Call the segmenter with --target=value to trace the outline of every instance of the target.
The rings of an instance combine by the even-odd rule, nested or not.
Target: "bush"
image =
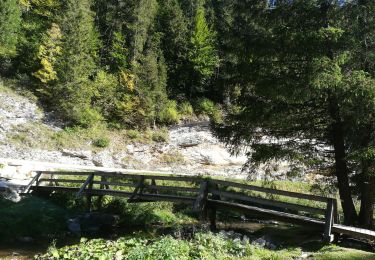
[[[169,101],[168,101],[166,105],[159,114],[158,117],[158,121],[159,119],[160,123],[169,124],[176,124],[179,122],[180,118],[177,108],[177,104],[176,101],[171,100]]]
[[[104,137],[102,138],[100,138],[93,141],[93,145],[100,148],[105,148],[109,146],[110,142],[110,140],[108,138]]]
[[[194,115],[194,111],[192,105],[188,102],[187,101],[182,103],[181,104],[179,110],[180,114],[185,117],[192,117]]]
[[[169,138],[169,134],[168,131],[164,130],[158,130],[160,131],[156,131],[152,133],[152,139],[154,142],[158,142],[162,143],[163,142],[167,142]]]
[[[212,101],[208,99],[205,98],[203,99],[198,100],[196,108],[198,114],[205,115],[209,116],[211,120],[212,120],[217,123],[222,122],[222,113],[219,107]]]
[[[134,140],[135,139],[139,138],[140,136],[140,134],[138,130],[130,130],[126,131],[126,133],[127,137]]]

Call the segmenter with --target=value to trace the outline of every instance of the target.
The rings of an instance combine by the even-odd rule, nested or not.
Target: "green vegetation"
[[[238,59],[236,68],[240,75],[235,74],[225,81],[231,85],[229,105],[225,107],[225,119],[215,127],[217,136],[231,147],[232,152],[236,152],[245,145],[253,151],[249,155],[249,168],[273,161],[287,160],[298,165],[304,164],[336,177],[343,211],[345,224],[371,228],[373,224],[375,169],[375,123],[375,76],[374,49],[369,48],[367,42],[375,43],[374,11],[375,2],[365,1],[272,1],[272,8],[268,8],[267,1],[257,3],[237,3],[234,8],[228,3],[222,3],[224,23],[232,21],[227,14],[231,10],[237,19],[224,44],[232,44],[236,47],[231,53]],[[361,201],[360,211],[355,210],[354,197],[359,197]],[[244,15],[235,8],[243,10],[253,10]],[[261,140],[266,136],[270,141]],[[301,171],[297,166],[295,171]]]
[[[2,199],[1,198],[0,211],[0,241],[5,242],[9,242],[19,237],[33,237],[38,236],[39,238],[48,236],[49,235],[57,237],[62,231],[65,231],[66,227],[65,222],[70,213],[65,207],[58,205],[49,200],[36,197],[23,198],[19,203],[15,203]]]
[[[192,240],[184,240],[176,239],[170,236],[161,237],[156,239],[149,239],[133,237],[125,237],[121,238],[116,241],[107,241],[99,239],[91,240],[82,239],[79,245],[70,246],[59,249],[51,247],[45,255],[41,256],[41,259],[53,258],[57,259],[76,258],[84,259],[88,258],[93,259],[110,259],[114,258],[135,259],[222,259],[287,259],[300,256],[302,252],[298,249],[288,249],[273,251],[265,249],[249,244],[249,242],[243,243],[228,239],[220,235],[209,233],[197,233]]]
[[[109,146],[110,142],[110,140],[109,139],[104,137],[105,138],[100,138],[93,141],[93,145],[100,148],[105,148]]]
[[[375,174],[375,27],[375,1],[348,1],[297,0],[291,1],[197,0],[126,0],[122,1],[88,0],[47,1],[33,0],[0,0],[0,77],[26,86],[49,109],[54,111],[66,124],[64,131],[54,133],[46,129],[39,129],[35,132],[52,140],[39,144],[28,129],[36,126],[26,126],[17,134],[10,134],[9,139],[19,145],[74,148],[95,146],[99,148],[127,143],[131,140],[154,142],[165,142],[168,137],[160,128],[190,117],[194,118],[193,112],[210,117],[214,123],[216,135],[230,146],[234,153],[246,146],[254,152],[249,153],[249,168],[273,161],[287,160],[298,165],[292,172],[303,170],[298,166],[304,164],[338,180],[328,190],[335,191],[336,184],[341,201],[346,224],[369,228],[373,226]],[[136,129],[145,133],[130,132],[123,129]],[[356,205],[354,198],[360,198],[360,206]]]

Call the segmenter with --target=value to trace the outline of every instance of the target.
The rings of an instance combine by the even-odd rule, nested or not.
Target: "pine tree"
[[[167,87],[169,95],[173,97],[179,97],[186,92],[189,80],[189,70],[187,69],[189,62],[188,54],[189,42],[189,21],[182,9],[178,0],[163,0],[159,3],[160,5],[158,19],[159,24],[158,29],[162,34],[161,46],[167,67],[168,77]]]
[[[59,104],[59,108],[64,116],[73,122],[86,126],[101,118],[91,106],[91,101],[94,91],[92,82],[90,82],[90,77],[94,74],[94,70],[96,66],[98,43],[98,34],[94,27],[94,23],[93,14],[91,10],[90,0],[69,0],[66,4],[66,9],[59,20],[62,35],[61,44],[62,54],[57,62],[57,75],[58,81],[55,89],[57,92],[55,96]]]
[[[214,73],[215,68],[219,65],[219,60],[215,46],[216,38],[216,33],[210,28],[206,21],[205,14],[205,10],[202,4],[199,4],[197,8],[195,17],[194,26],[194,30],[190,41],[191,45],[189,52],[189,59],[192,65],[194,73],[192,87],[191,85],[190,95],[194,92],[204,92],[204,85],[207,81]]]
[[[366,183],[366,178],[361,178],[364,172],[373,169],[372,162],[375,112],[373,104],[375,99],[374,78],[362,68],[358,66],[352,56],[359,57],[353,50],[350,43],[355,42],[354,46],[361,42],[352,37],[357,31],[347,31],[343,17],[344,7],[336,3],[308,1],[277,2],[272,10],[266,8],[247,19],[237,21],[242,27],[233,45],[242,47],[238,53],[238,70],[241,76],[237,81],[238,93],[231,101],[225,124],[217,126],[217,133],[222,139],[231,144],[234,152],[245,143],[251,146],[255,151],[249,160],[250,165],[277,159],[283,159],[301,161],[319,169],[324,169],[336,177],[346,224],[357,225],[358,218],[353,199],[354,193],[350,186],[352,173],[357,180],[360,195],[362,185]],[[278,141],[268,143],[260,142],[261,136],[269,136]],[[368,194],[365,195],[360,207],[369,208]],[[367,216],[372,215],[370,206]],[[363,162],[370,167],[363,168]],[[368,159],[363,160],[365,153]],[[361,226],[364,223],[359,219]],[[328,148],[332,149],[327,153]]]
[[[19,5],[18,0],[0,0],[0,57],[8,57],[16,55],[16,47],[18,40],[18,34],[20,29],[21,23],[21,10]]]

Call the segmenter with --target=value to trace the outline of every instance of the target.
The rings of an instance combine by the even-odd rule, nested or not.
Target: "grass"
[[[41,237],[49,235],[57,236],[61,231],[65,229],[65,220],[70,214],[69,210],[54,203],[49,200],[33,196],[25,198],[18,203],[14,203],[6,200],[0,199],[0,241],[9,242],[19,237]]]
[[[332,245],[321,248],[319,251],[312,254],[313,259],[320,260],[339,260],[343,259],[360,260],[371,260],[375,259],[375,254],[373,253],[360,250],[356,249],[346,248],[333,245]]]

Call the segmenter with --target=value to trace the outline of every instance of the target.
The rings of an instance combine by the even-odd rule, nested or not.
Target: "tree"
[[[176,0],[163,0],[159,2],[160,5],[158,19],[158,31],[162,32],[161,46],[167,67],[168,77],[167,87],[169,96],[176,98],[181,98],[186,92],[190,74],[187,68],[189,65],[188,53],[189,45],[189,21],[181,8],[180,3]]]
[[[61,30],[57,24],[52,24],[51,28],[43,36],[42,44],[40,45],[38,54],[38,58],[40,61],[41,68],[32,74],[37,78],[43,83],[45,84],[58,79],[57,74],[55,67],[57,60],[61,54]],[[53,93],[47,93],[50,95]]]
[[[91,101],[94,91],[92,82],[89,77],[93,76],[96,65],[97,51],[99,44],[97,32],[94,27],[94,23],[93,14],[90,8],[91,6],[90,0],[84,0],[80,1],[74,0],[69,0],[66,4],[66,8],[59,20],[62,35],[61,42],[62,56],[57,60],[56,68],[58,80],[55,87],[55,94],[61,115],[75,123],[86,126],[91,124],[100,119],[98,113],[91,106]]]
[[[194,26],[194,30],[190,42],[191,46],[189,52],[189,59],[192,65],[194,74],[192,79],[192,83],[190,91],[190,96],[195,92],[204,92],[205,90],[203,87],[207,81],[214,73],[215,68],[219,65],[219,60],[215,46],[216,33],[211,29],[210,29],[206,21],[205,14],[205,10],[202,4],[199,4],[197,8],[195,17]]]
[[[266,162],[272,159],[285,159],[301,161],[319,169],[327,170],[336,176],[346,224],[356,224],[358,220],[352,197],[354,194],[350,186],[350,175],[359,176],[363,175],[363,164],[357,159],[350,159],[360,151],[372,150],[373,130],[367,126],[374,126],[374,80],[365,72],[353,64],[350,53],[351,47],[347,42],[343,14],[344,10],[342,5],[316,1],[281,1],[272,9],[265,8],[257,10],[258,14],[253,16],[251,21],[238,21],[243,26],[236,40],[242,41],[238,66],[242,79],[237,82],[238,94],[233,96],[224,124],[216,126],[216,134],[229,144],[235,153],[243,144],[250,145],[254,150],[249,159],[249,165]],[[353,133],[366,130],[370,131],[366,135],[371,141],[367,143],[358,141]],[[260,142],[264,135],[275,141]],[[361,200],[362,206],[367,207],[368,200]],[[358,179],[359,188],[364,184],[363,179]]]
[[[19,5],[18,0],[0,0],[0,57],[10,57],[16,55],[16,47],[18,40],[18,34],[20,29],[21,23],[21,10]]]

